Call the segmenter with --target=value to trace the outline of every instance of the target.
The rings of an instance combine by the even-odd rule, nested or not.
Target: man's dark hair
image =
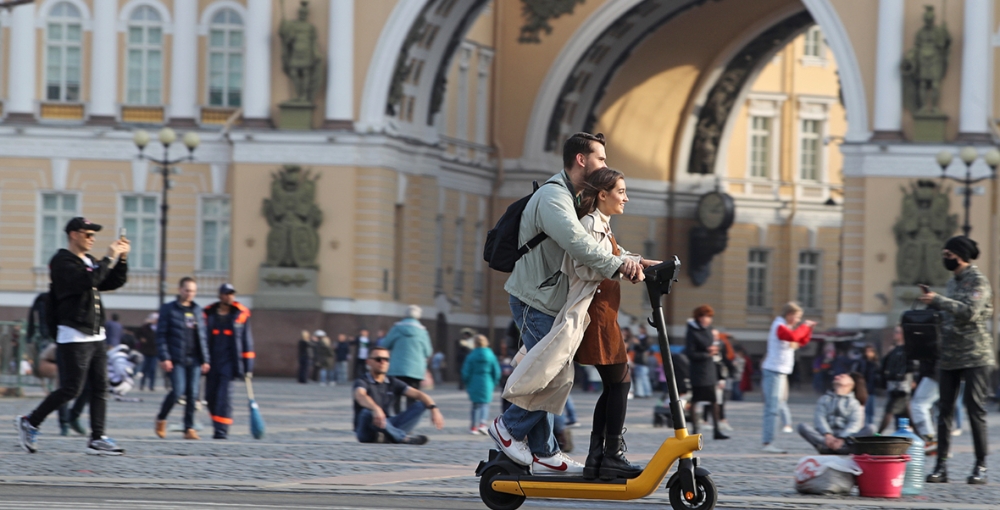
[[[113,322],[114,320],[115,322],[119,321],[119,316],[117,313],[113,313],[111,317]]]
[[[388,353],[390,352],[388,348],[381,346],[375,346],[377,347],[372,347],[369,352],[369,357],[371,357],[371,353],[373,353],[380,350]]]
[[[584,132],[578,132],[569,137],[565,142],[563,146],[563,159],[564,169],[569,168],[572,166],[577,154],[590,155],[593,151],[592,142],[596,142],[606,146],[606,141],[603,133],[592,134]]]
[[[188,282],[197,284],[196,280],[194,277],[188,276],[184,276],[186,277],[181,278],[179,282],[178,287],[184,287]]]

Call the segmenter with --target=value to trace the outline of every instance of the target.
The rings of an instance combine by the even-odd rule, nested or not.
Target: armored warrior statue
[[[906,106],[913,113],[937,113],[942,80],[946,73],[951,42],[951,37],[944,22],[939,26],[934,25],[935,15],[933,6],[927,5],[923,16],[924,26],[916,33],[914,47],[907,52],[902,65],[902,74],[906,79],[904,93]]]
[[[271,197],[263,202],[263,213],[271,229],[267,238],[267,257],[266,266],[281,267],[315,268],[319,245],[318,228],[323,220],[322,212],[315,203],[316,181],[319,177],[311,178],[309,170],[304,171],[297,165],[286,165],[278,174],[272,174]]]
[[[283,71],[292,81],[294,92],[293,102],[312,103],[313,97],[321,82],[322,78],[323,59],[321,55],[316,28],[307,21],[309,12],[307,0],[301,0],[297,20],[286,20],[284,16],[284,0],[281,1],[282,18],[279,30],[279,35],[281,42],[281,54]]]

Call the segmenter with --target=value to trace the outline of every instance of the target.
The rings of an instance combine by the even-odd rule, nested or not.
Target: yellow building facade
[[[422,306],[437,347],[451,354],[458,327],[500,331],[510,321],[502,274],[488,270],[480,255],[486,232],[508,204],[559,169],[561,142],[576,130],[606,133],[610,166],[626,172],[631,202],[613,225],[624,247],[656,257],[678,256],[689,266],[698,199],[716,189],[733,197],[736,216],[724,249],[713,257],[701,286],[685,275],[668,301],[668,319],[678,333],[693,307],[712,303],[719,324],[757,351],[776,310],[787,300],[800,300],[822,327],[884,329],[893,319],[896,247],[892,228],[901,212],[901,186],[941,174],[933,158],[940,150],[971,142],[982,153],[992,142],[996,103],[996,1],[950,1],[938,15],[952,35],[939,107],[946,119],[942,141],[914,143],[915,121],[903,104],[902,60],[921,24],[924,6],[901,0],[684,0],[587,0],[550,11],[538,0],[312,0],[307,6],[324,66],[310,131],[279,130],[280,105],[292,96],[291,83],[282,71],[281,20],[296,18],[300,2],[263,0],[41,0],[0,14],[0,315],[21,318],[37,292],[47,287],[47,259],[60,244],[64,221],[77,214],[110,227],[98,242],[110,241],[113,227],[127,227],[134,246],[128,285],[105,299],[132,324],[157,306],[162,179],[131,143],[135,129],[199,132],[202,143],[172,180],[167,241],[168,288],[184,275],[198,277],[205,302],[221,282],[231,281],[254,311],[262,372],[285,373],[295,364],[293,344],[302,328],[336,332],[388,328],[411,302]],[[318,176],[316,198],[325,218],[318,230],[318,310],[283,310],[252,307],[266,253],[268,226],[261,209],[276,171],[286,164],[300,165]],[[990,183],[973,199],[972,221],[989,275],[996,274],[996,196]],[[642,324],[648,307],[639,287],[626,286],[621,323]],[[177,142],[167,154],[181,158],[187,151]],[[145,151],[157,157],[164,149],[154,141]],[[951,210],[961,212],[961,199],[952,195]],[[980,159],[974,171],[989,172]]]

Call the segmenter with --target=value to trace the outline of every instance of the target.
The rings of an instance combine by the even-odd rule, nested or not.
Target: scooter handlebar
[[[675,255],[672,260],[668,260],[645,269],[645,280],[651,303],[654,307],[658,305],[660,296],[670,293],[672,284],[678,280],[678,276],[681,264],[679,258]]]

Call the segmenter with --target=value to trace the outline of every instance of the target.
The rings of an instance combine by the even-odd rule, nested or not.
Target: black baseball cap
[[[65,232],[80,231],[84,230],[99,231],[102,229],[102,225],[91,222],[85,218],[81,217],[73,217],[67,224],[65,228]]]
[[[228,283],[225,283],[220,286],[218,293],[221,294],[235,294],[236,290],[232,284]]]

